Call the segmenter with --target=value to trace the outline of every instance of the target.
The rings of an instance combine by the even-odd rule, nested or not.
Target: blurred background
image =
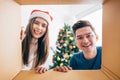
[[[97,34],[99,35],[99,39],[97,43],[97,46],[102,46],[102,5],[98,4],[78,5],[74,5],[75,4],[71,5],[22,5],[21,8],[21,18],[22,16],[21,23],[21,27],[27,28],[26,27],[27,23],[28,25],[28,21],[31,11],[34,9],[38,9],[46,11],[50,11],[48,12],[53,16],[53,20],[49,28],[50,45],[50,54],[47,61],[47,65],[45,66],[50,67],[48,66],[53,65],[53,55],[55,54],[54,51],[56,51],[56,41],[57,41],[60,30],[65,26],[65,24],[69,25],[71,29],[71,26],[77,21],[81,19],[84,20],[89,20],[92,24],[95,29]]]

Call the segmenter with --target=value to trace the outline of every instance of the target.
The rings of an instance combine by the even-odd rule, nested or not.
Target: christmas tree
[[[54,52],[53,59],[53,66],[49,67],[52,68],[53,68],[57,66],[68,66],[69,64],[70,59],[73,55],[75,53],[79,51],[80,50],[76,47],[75,42],[74,36],[72,31],[69,25],[64,24],[64,27],[61,29],[60,30],[58,36],[58,38],[56,42],[56,47],[55,51],[52,52]]]

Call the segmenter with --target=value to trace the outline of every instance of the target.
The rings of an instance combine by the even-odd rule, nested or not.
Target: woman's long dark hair
[[[49,44],[48,28],[48,27],[48,25],[46,31],[44,35],[38,39],[37,55],[35,65],[36,68],[38,65],[44,64],[48,56]],[[26,30],[25,34],[26,32],[26,36],[22,42],[22,56],[23,64],[27,65],[28,63],[29,55],[30,47],[30,43],[32,39],[31,26],[33,26],[34,22],[36,18],[34,18],[30,20],[27,26]]]

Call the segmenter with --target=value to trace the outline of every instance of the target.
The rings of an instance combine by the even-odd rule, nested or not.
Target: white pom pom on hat
[[[44,18],[50,25],[50,23],[53,19],[51,15],[50,15],[48,11],[44,11],[35,9],[35,10],[32,11],[29,19],[31,19],[35,17],[41,17]]]

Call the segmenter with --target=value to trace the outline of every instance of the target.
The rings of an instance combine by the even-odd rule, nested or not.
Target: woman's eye
[[[39,25],[39,22],[38,21],[34,21],[34,25],[35,24]]]
[[[47,25],[43,23],[42,26],[42,27],[46,28],[47,26]]]

